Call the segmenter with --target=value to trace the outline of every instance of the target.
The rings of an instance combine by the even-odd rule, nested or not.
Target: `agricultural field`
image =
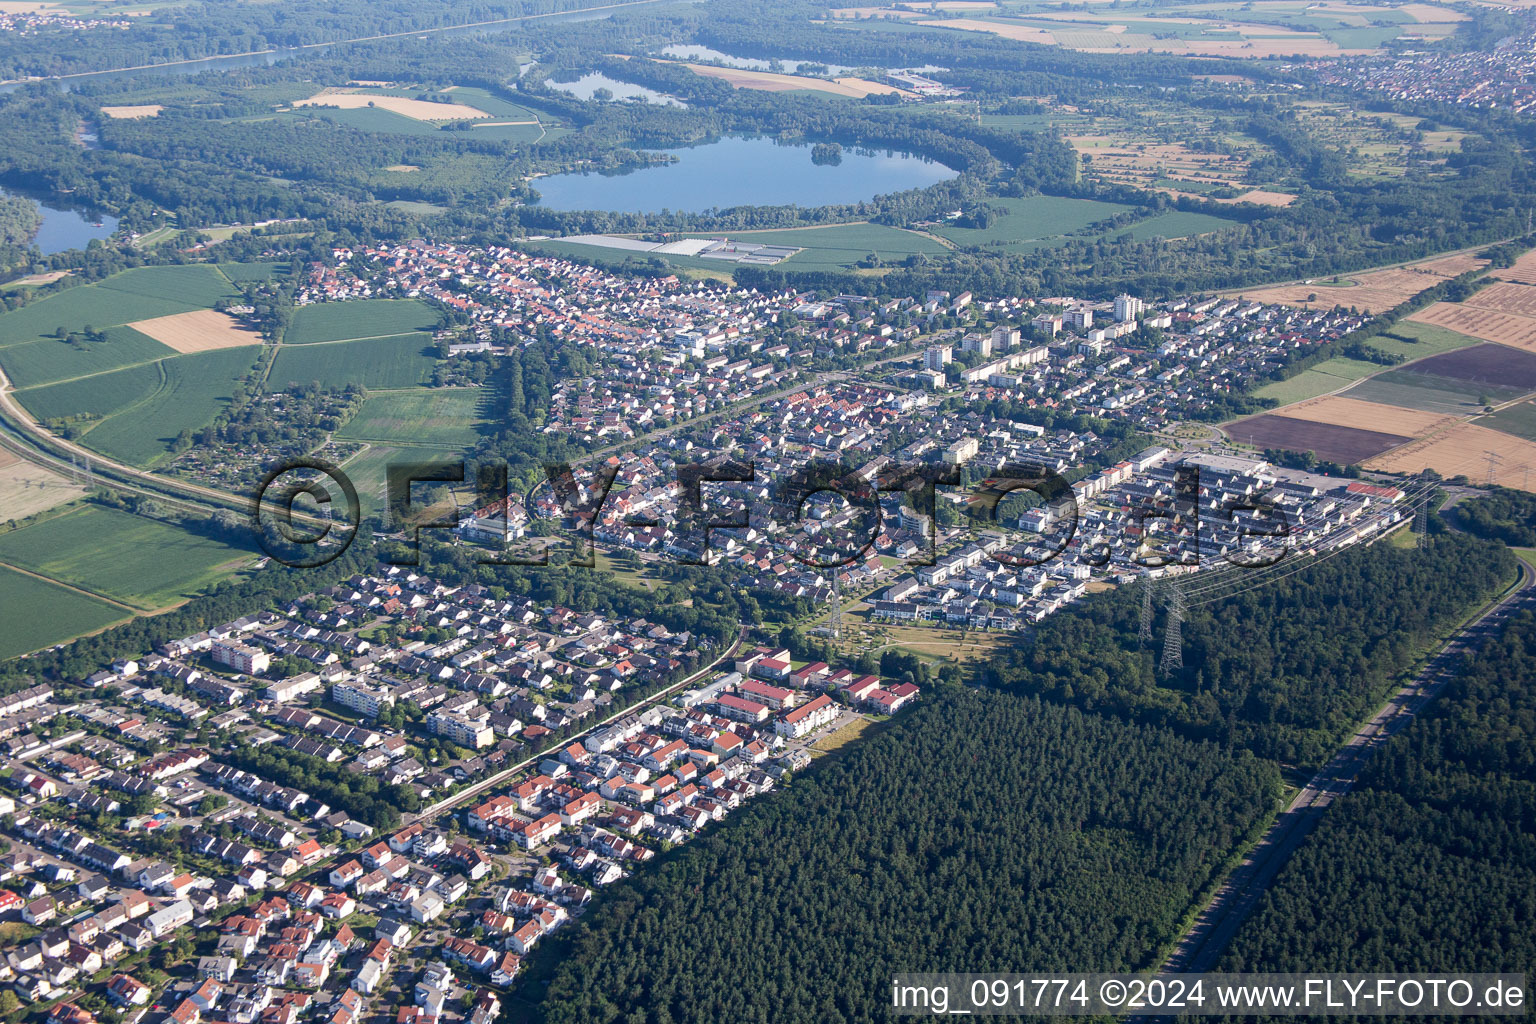
[[[1424,411],[1466,416],[1478,414],[1486,405],[1509,401],[1524,393],[1524,389],[1474,384],[1458,379],[1419,372],[1411,368],[1390,370],[1361,382],[1342,394],[1346,397]]]
[[[106,328],[102,341],[46,339],[0,348],[0,367],[18,389],[102,374],[177,355],[174,350],[126,326]]]
[[[231,349],[185,356],[158,364],[162,376],[155,390],[94,425],[79,439],[79,443],[126,463],[142,467],[152,466],[171,453],[181,431],[195,432],[211,423],[231,399],[235,384],[256,365],[256,352],[249,350]]]
[[[1412,473],[1428,468],[1446,477],[1465,475],[1474,480],[1486,479],[1492,455],[1500,485],[1526,490],[1536,490],[1530,475],[1536,468],[1536,443],[1499,430],[1471,423],[1460,423],[1450,429],[1392,451],[1363,463],[1364,468],[1385,472]]]
[[[1275,411],[1273,415],[1297,419],[1326,425],[1354,427],[1398,435],[1422,437],[1460,422],[1457,416],[1371,402],[1344,396],[1330,396],[1297,403]]]
[[[114,509],[95,506],[74,511],[0,536],[0,563],[33,572],[64,584],[146,611],[156,610],[193,596],[240,564],[251,560],[251,552],[163,522]]]
[[[1440,38],[1452,33],[1465,14],[1429,5],[1386,6],[1308,3],[1304,0],[1257,0],[1238,9],[1214,4],[1152,4],[1134,9],[1097,5],[1071,10],[1019,10],[1013,5],[983,5],[950,9],[951,17],[937,19],[912,4],[841,8],[832,12],[835,18],[881,27],[894,17],[922,27],[989,33],[1008,39],[1098,53],[1150,52],[1234,58],[1329,57],[1372,54],[1394,38]]]
[[[387,511],[387,471],[390,463],[421,462],[453,458],[455,454],[440,447],[411,447],[374,444],[342,464],[342,468],[356,489],[364,517],[379,515]],[[454,485],[463,502],[473,502],[473,484]]]
[[[1536,442],[1536,402],[1525,401],[1508,407],[1476,420],[1477,425],[1501,431],[1526,440]],[[0,468],[0,477],[5,472]]]
[[[387,337],[434,330],[440,319],[436,312],[418,300],[369,299],[337,302],[316,303],[299,307],[283,339],[284,345],[300,345]]]
[[[1414,440],[1409,436],[1371,430],[1317,423],[1269,413],[1224,425],[1222,429],[1234,440],[1262,448],[1278,448],[1301,452],[1311,451],[1319,458],[1345,465],[1358,463]]]
[[[476,120],[489,117],[488,112],[461,102],[449,101],[424,100],[375,89],[331,89],[327,88],[311,97],[292,102],[294,108],[322,107],[346,110],[369,109],[381,109],[416,121],[429,122]]]
[[[283,345],[278,352],[268,378],[269,387],[278,390],[312,381],[334,388],[356,383],[370,389],[394,389],[414,387],[429,382],[436,365],[436,351],[430,334],[418,333],[351,341],[302,345]]]
[[[736,88],[776,92],[795,91],[813,91],[846,98],[861,99],[870,95],[896,94],[905,97],[912,97],[912,93],[899,88],[854,77],[827,79],[711,65],[684,63],[685,67],[699,75],[724,80]]]
[[[933,228],[933,233],[963,247],[997,247],[1007,250],[1019,247],[1021,243],[1033,243],[1078,231],[1093,223],[1113,217],[1132,208],[1123,204],[1090,200],[1035,196],[1024,198],[994,198],[986,200],[987,204],[1007,211],[987,228],[967,228],[951,223]]]
[[[1536,250],[1530,250],[1518,257],[1510,267],[1499,269],[1493,272],[1493,276],[1505,281],[1512,281],[1536,286]]]
[[[1370,339],[1369,346],[1384,353],[1411,361],[1479,344],[1478,340],[1456,332],[1430,325],[1401,321],[1386,332]]]
[[[76,417],[107,417],[158,389],[162,376],[159,362],[151,362],[129,368],[49,385],[20,390],[14,395],[20,404],[39,421],[64,420]]]
[[[1525,317],[1536,317],[1536,287],[1519,283],[1499,282],[1483,288],[1464,301],[1465,305],[1508,313]]]
[[[1302,124],[1315,139],[1345,155],[1349,174],[1364,180],[1399,178],[1410,172],[1431,175],[1455,173],[1447,167],[1447,156],[1458,152],[1469,133],[1437,127],[1423,128],[1424,119],[1417,116],[1361,110],[1344,103],[1313,101],[1298,104],[1297,109]]]
[[[1237,222],[1221,216],[1196,212],[1170,211],[1113,231],[1108,234],[1117,238],[1128,235],[1134,240],[1140,242],[1159,237],[1166,238],[1181,238],[1210,233],[1234,226]]]
[[[1252,392],[1256,397],[1274,400],[1284,405],[1338,391],[1357,381],[1381,371],[1382,367],[1376,363],[1339,356],[1329,359],[1286,380],[1267,383]]]
[[[1394,307],[1426,289],[1471,270],[1486,266],[1487,261],[1468,255],[1456,255],[1407,266],[1352,274],[1346,279],[1318,279],[1308,282],[1242,291],[1243,296],[1260,302],[1279,303],[1306,308],[1331,309],[1337,307],[1353,308],[1373,313]],[[1398,333],[1413,325],[1400,323],[1396,329]]]
[[[229,314],[212,310],[198,310],[133,323],[127,326],[183,354],[261,344],[261,334]]]
[[[1164,142],[1145,138],[1143,132],[1134,131],[1126,133],[1069,135],[1068,140],[1079,155],[1084,175],[1106,182],[1191,195],[1216,189],[1245,191],[1248,178],[1250,147],[1232,145],[1218,138],[1216,147],[1209,151],[1192,149],[1183,142]]]
[[[336,434],[337,439],[423,445],[440,444],[468,449],[481,439],[485,413],[491,397],[490,389],[479,388],[418,388],[404,391],[371,391],[359,413]]]
[[[0,523],[23,519],[80,497],[86,493],[83,487],[59,474],[24,460],[8,451],[0,450]]]
[[[1525,390],[1536,389],[1536,355],[1498,345],[1484,344],[1445,353],[1413,363],[1412,371],[1464,381],[1481,386],[1492,386]]]
[[[64,642],[118,623],[129,617],[128,612],[82,593],[0,565],[0,659],[6,659]]]
[[[1464,303],[1438,302],[1408,317],[1410,321],[1438,326],[1483,340],[1530,352],[1536,352],[1536,317],[1522,316]]]
[[[401,134],[435,134],[445,121],[469,122],[477,137],[533,143],[547,137],[551,130],[536,111],[476,87],[453,86],[436,92],[422,88],[397,88],[385,85],[323,90],[320,94],[293,101],[290,107],[280,111],[278,117],[297,118],[319,117],[334,123],[359,130]]]

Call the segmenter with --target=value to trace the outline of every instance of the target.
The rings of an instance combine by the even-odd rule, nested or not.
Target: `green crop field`
[[[436,352],[431,335],[422,333],[355,341],[283,347],[278,351],[269,379],[269,387],[276,389],[316,381],[327,387],[340,387],[352,382],[371,389],[408,388],[428,383],[436,363]]]
[[[163,522],[112,509],[92,506],[0,536],[0,562],[34,572],[58,581],[147,611],[193,596],[226,573],[231,563],[248,560],[253,553]]]
[[[131,269],[104,279],[98,286],[109,291],[182,304],[189,308],[211,308],[219,298],[233,297],[237,294],[230,281],[216,266],[205,264],[154,266]]]
[[[435,124],[422,121],[378,107],[343,109],[308,106],[277,115],[287,120],[306,121],[317,118],[342,126],[363,131],[400,134],[434,135],[439,131]]]
[[[79,441],[87,446],[119,460],[138,466],[149,466],[168,454],[180,431],[196,431],[210,424],[231,398],[235,383],[256,364],[257,348],[236,348],[186,355],[158,363],[159,377],[153,390],[142,395],[139,400],[90,428]]]
[[[456,453],[440,447],[399,447],[375,444],[346,462],[341,468],[351,481],[358,494],[362,512],[365,517],[383,514],[387,510],[386,491],[388,466],[393,463],[426,462],[458,458]],[[472,501],[473,481],[457,486],[465,502]],[[471,475],[476,470],[471,466],[466,468]]]
[[[0,659],[5,659],[57,644],[116,623],[128,617],[124,611],[96,599],[0,565]]]
[[[16,388],[25,388],[97,374],[177,355],[174,350],[129,327],[118,326],[105,329],[105,340],[100,342],[80,341],[73,343],[51,338],[0,348],[0,365]]]
[[[84,414],[105,417],[147,396],[160,386],[162,375],[159,363],[150,363],[130,368],[65,382],[18,391],[15,398],[38,420],[61,419]]]
[[[1237,221],[1209,214],[1179,211],[1173,211],[1152,217],[1129,226],[1109,232],[1110,237],[1119,237],[1128,233],[1134,241],[1146,241],[1154,237],[1179,238],[1208,233],[1235,226]]]
[[[482,436],[483,413],[492,394],[488,389],[419,389],[371,393],[358,414],[336,434],[339,438],[427,445],[436,443],[466,447],[474,445]]]
[[[1464,415],[1479,412],[1485,404],[1509,401],[1523,393],[1522,389],[1483,384],[1418,372],[1410,368],[1389,370],[1362,381],[1345,393],[1345,397],[1394,405],[1420,411]]]
[[[1536,441],[1536,402],[1525,401],[1476,420],[1477,425],[1492,428],[1527,440]]]
[[[290,264],[283,262],[260,262],[258,263],[222,263],[218,265],[219,270],[232,282],[238,283],[252,281],[262,281],[269,280],[278,275],[289,273]]]
[[[1024,198],[990,198],[986,204],[1004,209],[1008,212],[986,228],[968,228],[950,224],[934,229],[936,233],[962,246],[999,246],[1007,248],[1015,243],[1039,240],[1072,232],[1131,209],[1128,205],[1091,200],[1037,196]]]
[[[1438,326],[1407,321],[1399,321],[1387,332],[1369,339],[1367,343],[1370,347],[1407,360],[1414,360],[1439,353],[1482,343],[1477,339]]]
[[[301,345],[381,337],[434,330],[441,319],[435,311],[417,300],[394,300],[379,299],[321,303],[303,306],[296,310],[291,327],[284,333],[284,344]]]
[[[1383,367],[1374,363],[1340,356],[1327,360],[1287,380],[1269,383],[1252,392],[1259,398],[1272,398],[1285,405],[1312,398],[1342,389],[1351,382],[1381,371]]]
[[[63,327],[68,332],[79,332],[87,326],[102,329],[151,318],[210,307],[221,297],[235,297],[238,293],[227,278],[213,266],[195,264],[136,268],[113,275],[98,283],[69,288],[0,316],[0,348],[37,341]]]

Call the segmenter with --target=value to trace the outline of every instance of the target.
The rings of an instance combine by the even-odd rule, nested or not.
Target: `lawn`
[[[166,523],[114,509],[92,506],[0,536],[0,561],[147,611],[193,596],[223,575],[228,564],[249,559],[252,552]]]
[[[9,658],[69,640],[76,636],[103,628],[128,617],[124,611],[91,597],[0,565],[0,659]]]
[[[492,393],[486,389],[454,388],[377,392],[369,395],[359,413],[337,433],[338,438],[423,445],[438,444],[467,447],[473,446],[482,436],[483,413]]]
[[[270,388],[276,389],[316,381],[327,387],[340,387],[354,382],[370,389],[408,388],[428,383],[436,363],[436,350],[429,334],[417,333],[376,339],[298,346],[285,345],[278,352],[269,379]]]
[[[382,337],[434,330],[440,319],[437,313],[420,301],[377,299],[312,304],[301,307],[295,312],[292,324],[283,336],[286,345],[301,345]]]
[[[115,325],[104,330],[105,340],[72,342],[51,338],[0,348],[0,366],[18,389],[57,382],[115,370],[176,355],[175,350],[129,327]]]
[[[1329,359],[1284,381],[1268,383],[1252,392],[1256,397],[1276,399],[1283,406],[1340,390],[1352,382],[1383,370],[1382,365],[1341,356]]]
[[[934,229],[936,233],[962,246],[1002,246],[1007,249],[1019,242],[1034,241],[1077,231],[1095,222],[1110,218],[1132,208],[1122,204],[1081,199],[1036,196],[1024,198],[990,198],[986,203],[1009,211],[987,228],[967,228],[952,224]]]

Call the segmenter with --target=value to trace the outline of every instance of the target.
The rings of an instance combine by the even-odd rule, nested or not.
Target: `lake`
[[[572,82],[561,83],[552,81],[547,82],[549,88],[583,100],[591,100],[596,90],[602,88],[609,90],[614,100],[624,100],[643,97],[648,102],[669,106],[686,107],[685,103],[675,97],[638,85],[613,79],[600,73],[591,72]]]
[[[668,57],[695,62],[717,63],[727,66],[753,70],[770,71],[771,62],[767,60],[737,57],[699,44],[673,44],[664,48],[661,53]],[[845,76],[854,69],[845,66],[820,62],[793,60],[780,60],[782,73],[797,74],[801,67],[821,64],[827,69],[825,74],[832,76]]]
[[[555,210],[598,210],[653,213],[666,209],[685,213],[749,205],[768,206],[794,204],[807,207],[861,202],[882,194],[923,187],[956,177],[958,172],[938,162],[900,151],[844,148],[840,165],[814,165],[809,144],[786,145],[769,138],[727,138],[705,145],[661,151],[678,157],[675,163],[642,168],[622,174],[568,173],[536,179],[532,184],[541,196],[541,203]]]
[[[108,239],[117,228],[118,219],[102,213],[84,213],[54,207],[35,201],[44,217],[34,241],[45,256],[71,249],[84,249],[92,239]],[[15,195],[20,194],[0,189],[0,194]]]

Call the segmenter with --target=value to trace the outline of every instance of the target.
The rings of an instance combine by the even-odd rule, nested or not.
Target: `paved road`
[[[1469,623],[1456,632],[1424,667],[1351,736],[1272,824],[1247,858],[1235,869],[1162,965],[1161,974],[1212,970],[1241,924],[1247,919],[1284,864],[1314,828],[1331,802],[1349,791],[1367,760],[1439,695],[1447,681],[1453,677],[1461,655],[1495,633],[1504,619],[1516,609],[1536,609],[1536,576],[1522,563],[1516,584]]]
[[[593,724],[581,732],[568,737],[566,744],[577,742],[617,720],[641,712],[647,708],[661,702],[732,660],[745,642],[745,628],[743,628],[730,648],[713,662],[670,687],[637,704],[615,713]],[[403,815],[401,827],[432,818],[477,797],[502,784],[537,762],[553,755],[554,751],[547,751],[528,758],[450,797],[432,804],[413,815]]]

